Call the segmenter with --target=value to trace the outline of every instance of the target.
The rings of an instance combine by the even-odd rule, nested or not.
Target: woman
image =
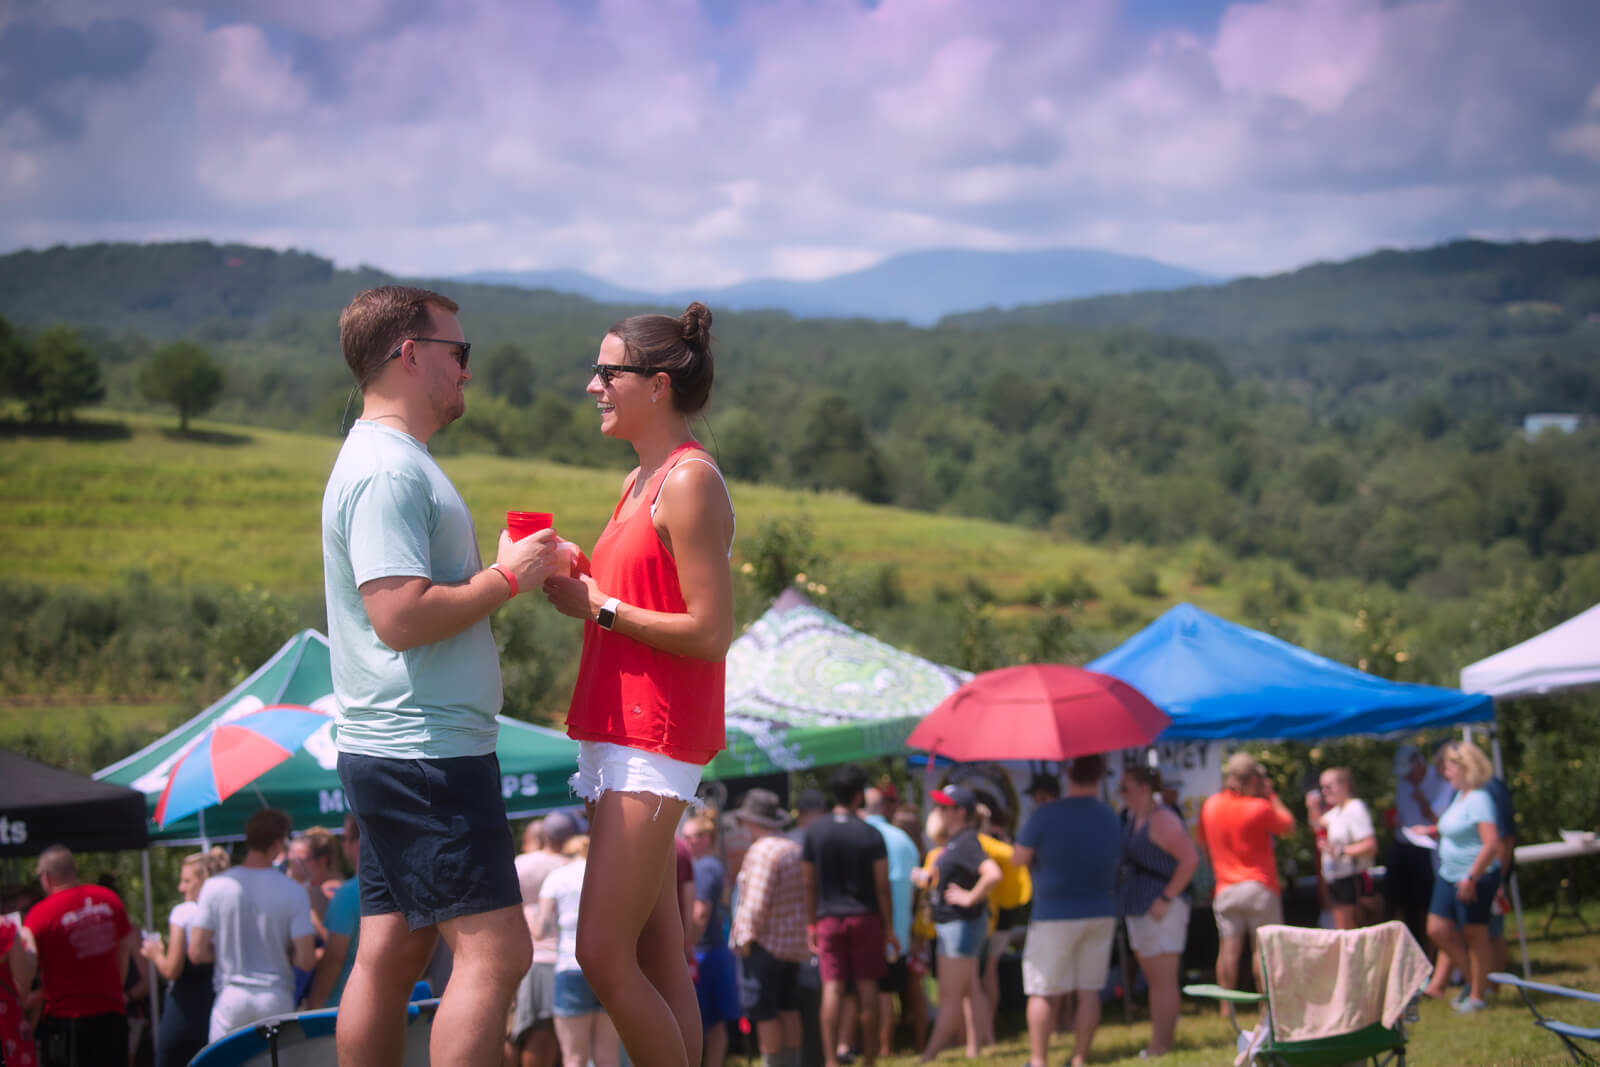
[[[215,861],[207,852],[188,855],[182,862],[178,887],[182,901],[172,909],[169,920],[169,938],[164,946],[160,935],[151,935],[142,944],[141,953],[171,985],[160,1019],[156,1040],[156,1062],[159,1067],[184,1067],[208,1042],[208,1029],[213,1000],[213,963],[198,964],[187,961],[187,931],[198,915],[197,899]]]
[[[1444,756],[1444,775],[1456,794],[1436,826],[1417,827],[1418,831],[1439,836],[1440,867],[1435,878],[1427,925],[1428,935],[1454,967],[1471,978],[1468,991],[1455,1005],[1457,1012],[1468,1013],[1484,1010],[1487,975],[1490,970],[1490,943],[1488,927],[1492,903],[1499,886],[1499,839],[1494,802],[1485,787],[1493,774],[1489,759],[1474,743],[1463,741],[1454,743]],[[1442,987],[1429,986],[1432,995],[1443,995]]]
[[[591,807],[591,837],[575,956],[637,1067],[691,1067],[701,1060],[702,1034],[697,1000],[684,955],[684,929],[674,881],[674,830],[685,807],[693,801],[704,765],[723,747],[724,659],[733,634],[732,580],[729,559],[735,528],[731,499],[716,465],[690,433],[688,419],[704,409],[712,389],[711,311],[695,302],[678,318],[638,315],[616,324],[603,339],[587,391],[598,403],[601,433],[630,443],[640,458],[588,563],[580,558],[574,576],[553,576],[543,588],[558,611],[584,622],[584,643],[567,723],[569,735],[580,742],[574,789]]]
[[[37,970],[37,955],[31,931],[8,917],[0,917],[0,957],[4,958],[6,966],[0,969],[0,1062],[10,1067],[37,1067],[39,1061],[33,1030],[25,1014],[23,1003],[32,987]]]
[[[989,930],[987,898],[1003,877],[999,864],[985,854],[976,831],[976,797],[968,787],[954,785],[930,793],[942,814],[942,831],[949,836],[937,855],[931,880],[926,868],[919,868],[917,882],[931,885],[930,902],[937,942],[939,1002],[936,1023],[919,1062],[930,1063],[954,1038],[965,1022],[967,1055],[975,1059],[992,1037],[983,1030],[990,1016],[978,972],[978,956]],[[970,1017],[964,1018],[963,1000],[970,998]]]
[[[1319,779],[1320,790],[1306,795],[1311,825],[1316,834],[1321,854],[1321,875],[1327,891],[1329,905],[1337,929],[1346,930],[1359,927],[1359,900],[1370,893],[1367,871],[1378,851],[1378,843],[1370,813],[1364,803],[1352,795],[1351,774],[1348,768],[1331,768],[1323,772]]]
[[[1149,1057],[1161,1056],[1172,1049],[1180,1006],[1179,983],[1180,962],[1187,938],[1190,905],[1187,894],[1198,863],[1198,853],[1179,815],[1162,801],[1160,772],[1137,765],[1124,770],[1118,787],[1128,816],[1124,826],[1120,907],[1126,921],[1129,940],[1147,982],[1152,1024],[1152,1039],[1143,1054]]]
[[[619,1062],[619,1036],[576,962],[576,947],[580,903],[590,839],[587,835],[577,835],[561,849],[570,862],[550,873],[541,885],[538,897],[538,925],[542,936],[557,935],[557,957],[554,992],[554,1022],[564,1067],[585,1067],[592,1060],[595,1067],[615,1067]]]

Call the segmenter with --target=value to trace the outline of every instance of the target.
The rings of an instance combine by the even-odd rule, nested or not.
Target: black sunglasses
[[[635,374],[643,376],[651,376],[660,371],[647,367],[619,364],[606,364],[594,363],[591,371],[602,380],[603,385],[610,386],[617,375],[622,374]]]
[[[436,343],[454,347],[456,349],[455,358],[461,369],[465,369],[468,363],[471,346],[470,342],[426,337],[411,337],[406,340],[421,343]]]

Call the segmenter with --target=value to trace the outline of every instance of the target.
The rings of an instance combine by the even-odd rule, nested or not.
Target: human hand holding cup
[[[521,591],[539,587],[548,578],[559,571],[560,557],[558,550],[558,539],[553,529],[547,528],[518,539],[514,538],[509,529],[501,531],[495,563],[509,569],[516,576],[516,588]]]

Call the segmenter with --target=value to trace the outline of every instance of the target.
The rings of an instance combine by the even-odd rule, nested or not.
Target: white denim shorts
[[[676,760],[662,754],[644,751],[609,742],[580,741],[577,762],[578,771],[569,780],[574,795],[585,801],[597,801],[602,794],[609,791],[652,794],[694,804],[704,768],[699,765]]]
[[[1148,914],[1128,917],[1126,923],[1131,949],[1141,958],[1167,954],[1182,954],[1186,946],[1190,909],[1188,900],[1181,896],[1170,902],[1164,918],[1158,921]]]

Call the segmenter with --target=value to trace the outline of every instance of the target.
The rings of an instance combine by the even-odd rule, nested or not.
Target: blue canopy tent
[[[1390,681],[1322,657],[1269,635],[1226,621],[1186,603],[1177,605],[1121,645],[1087,665],[1088,669],[1115,676],[1138,689],[1173,718],[1161,738],[1176,740],[1308,740],[1351,735],[1385,735],[1494,719],[1493,698],[1440,687]]]

